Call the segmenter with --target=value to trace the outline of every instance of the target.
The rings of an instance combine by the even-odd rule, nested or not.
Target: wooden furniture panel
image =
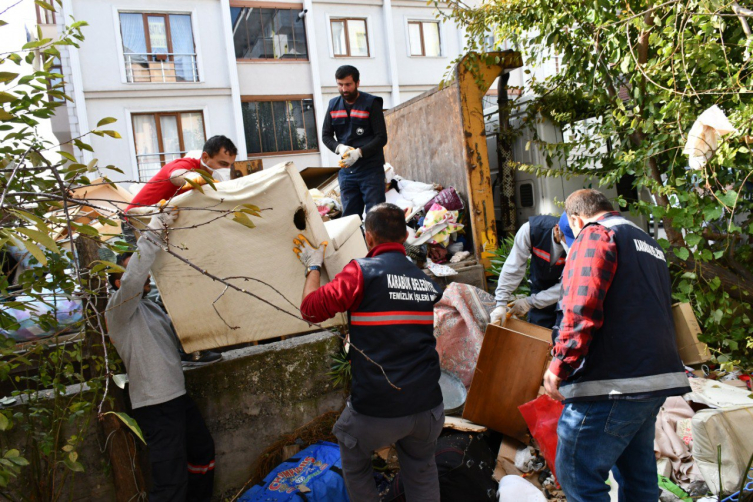
[[[503,328],[490,324],[487,328],[463,414],[463,418],[523,441],[528,441],[527,426],[518,409],[519,406],[536,398],[539,390],[549,357],[551,338],[551,331],[517,319],[508,319]]]

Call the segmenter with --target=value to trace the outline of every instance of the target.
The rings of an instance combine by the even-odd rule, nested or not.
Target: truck
[[[386,161],[394,167],[397,173],[408,179],[454,187],[465,203],[470,230],[466,235],[472,243],[473,252],[470,259],[453,266],[460,274],[439,280],[445,283],[449,280],[468,283],[486,289],[486,272],[500,240],[513,233],[532,216],[543,214],[561,214],[566,196],[579,188],[598,188],[612,200],[621,196],[627,200],[650,197],[647,192],[636,192],[627,176],[613,186],[599,187],[598,177],[546,177],[500,165],[498,152],[500,124],[516,131],[515,139],[509,147],[509,154],[515,163],[530,165],[546,165],[544,154],[531,140],[533,135],[523,127],[527,99],[517,100],[510,113],[500,118],[500,105],[484,106],[484,98],[492,85],[511,71],[523,66],[521,54],[512,50],[480,54],[469,53],[454,68],[449,81],[385,112],[389,140],[385,150]],[[548,142],[566,141],[568,131],[538,116],[536,123],[538,137]],[[645,217],[632,215],[621,207],[626,217],[653,234],[658,232]],[[497,92],[507,94],[506,86],[502,84]],[[609,142],[604,142],[603,149],[609,148]],[[594,170],[598,169],[598,161],[594,161]]]

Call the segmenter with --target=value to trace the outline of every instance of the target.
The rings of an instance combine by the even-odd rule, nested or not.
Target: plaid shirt
[[[563,275],[563,294],[561,302],[563,317],[553,349],[553,358],[549,369],[560,378],[565,379],[580,366],[587,353],[594,332],[603,325],[603,303],[617,268],[617,251],[613,231],[601,225],[590,225],[583,229],[579,234],[569,253]],[[601,218],[619,213],[607,213]]]

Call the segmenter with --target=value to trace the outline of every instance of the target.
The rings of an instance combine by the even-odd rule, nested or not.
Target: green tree
[[[473,8],[458,0],[451,0],[449,17],[465,28],[471,40],[468,50],[480,51],[491,28],[497,41],[506,41],[522,52],[528,65],[559,56],[562,70],[543,81],[528,73],[527,82],[536,97],[528,103],[528,126],[534,134],[534,143],[546,153],[547,165],[514,167],[547,176],[583,175],[597,178],[602,185],[611,185],[626,175],[634,177],[634,187],[651,192],[651,201],[619,201],[634,211],[663,221],[667,237],[659,242],[667,250],[673,274],[675,300],[691,302],[704,328],[704,339],[716,349],[719,362],[743,361],[750,366],[753,362],[751,295],[753,291],[753,254],[751,250],[753,191],[750,147],[753,86],[751,59],[753,37],[747,22],[753,12],[735,3],[721,0],[620,1],[532,0],[491,0]],[[738,132],[723,137],[718,148],[702,169],[688,169],[688,158],[682,151],[693,123],[702,112],[714,104],[723,110]],[[573,132],[568,142],[546,143],[535,135],[535,121],[541,116]],[[614,148],[602,154],[598,150],[607,139]]]

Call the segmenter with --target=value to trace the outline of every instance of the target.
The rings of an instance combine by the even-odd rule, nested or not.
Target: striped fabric
[[[344,110],[334,110],[330,112],[331,117],[334,118],[347,118],[348,116],[346,111]]]
[[[365,119],[369,118],[370,114],[370,112],[365,110],[355,110],[355,109],[351,111],[351,117],[354,118],[358,118]]]
[[[189,473],[194,474],[205,474],[210,471],[214,470],[215,466],[215,460],[212,460],[209,464],[205,465],[195,465],[188,463],[188,469]]]
[[[535,247],[533,247],[532,250],[533,254],[549,262],[551,258],[549,253],[545,251]],[[563,265],[567,262],[565,257],[561,257],[557,259],[554,265],[559,266]]]
[[[357,326],[373,326],[402,324],[433,325],[433,311],[427,312],[405,311],[388,311],[386,312],[357,312],[351,313],[351,324]]]

